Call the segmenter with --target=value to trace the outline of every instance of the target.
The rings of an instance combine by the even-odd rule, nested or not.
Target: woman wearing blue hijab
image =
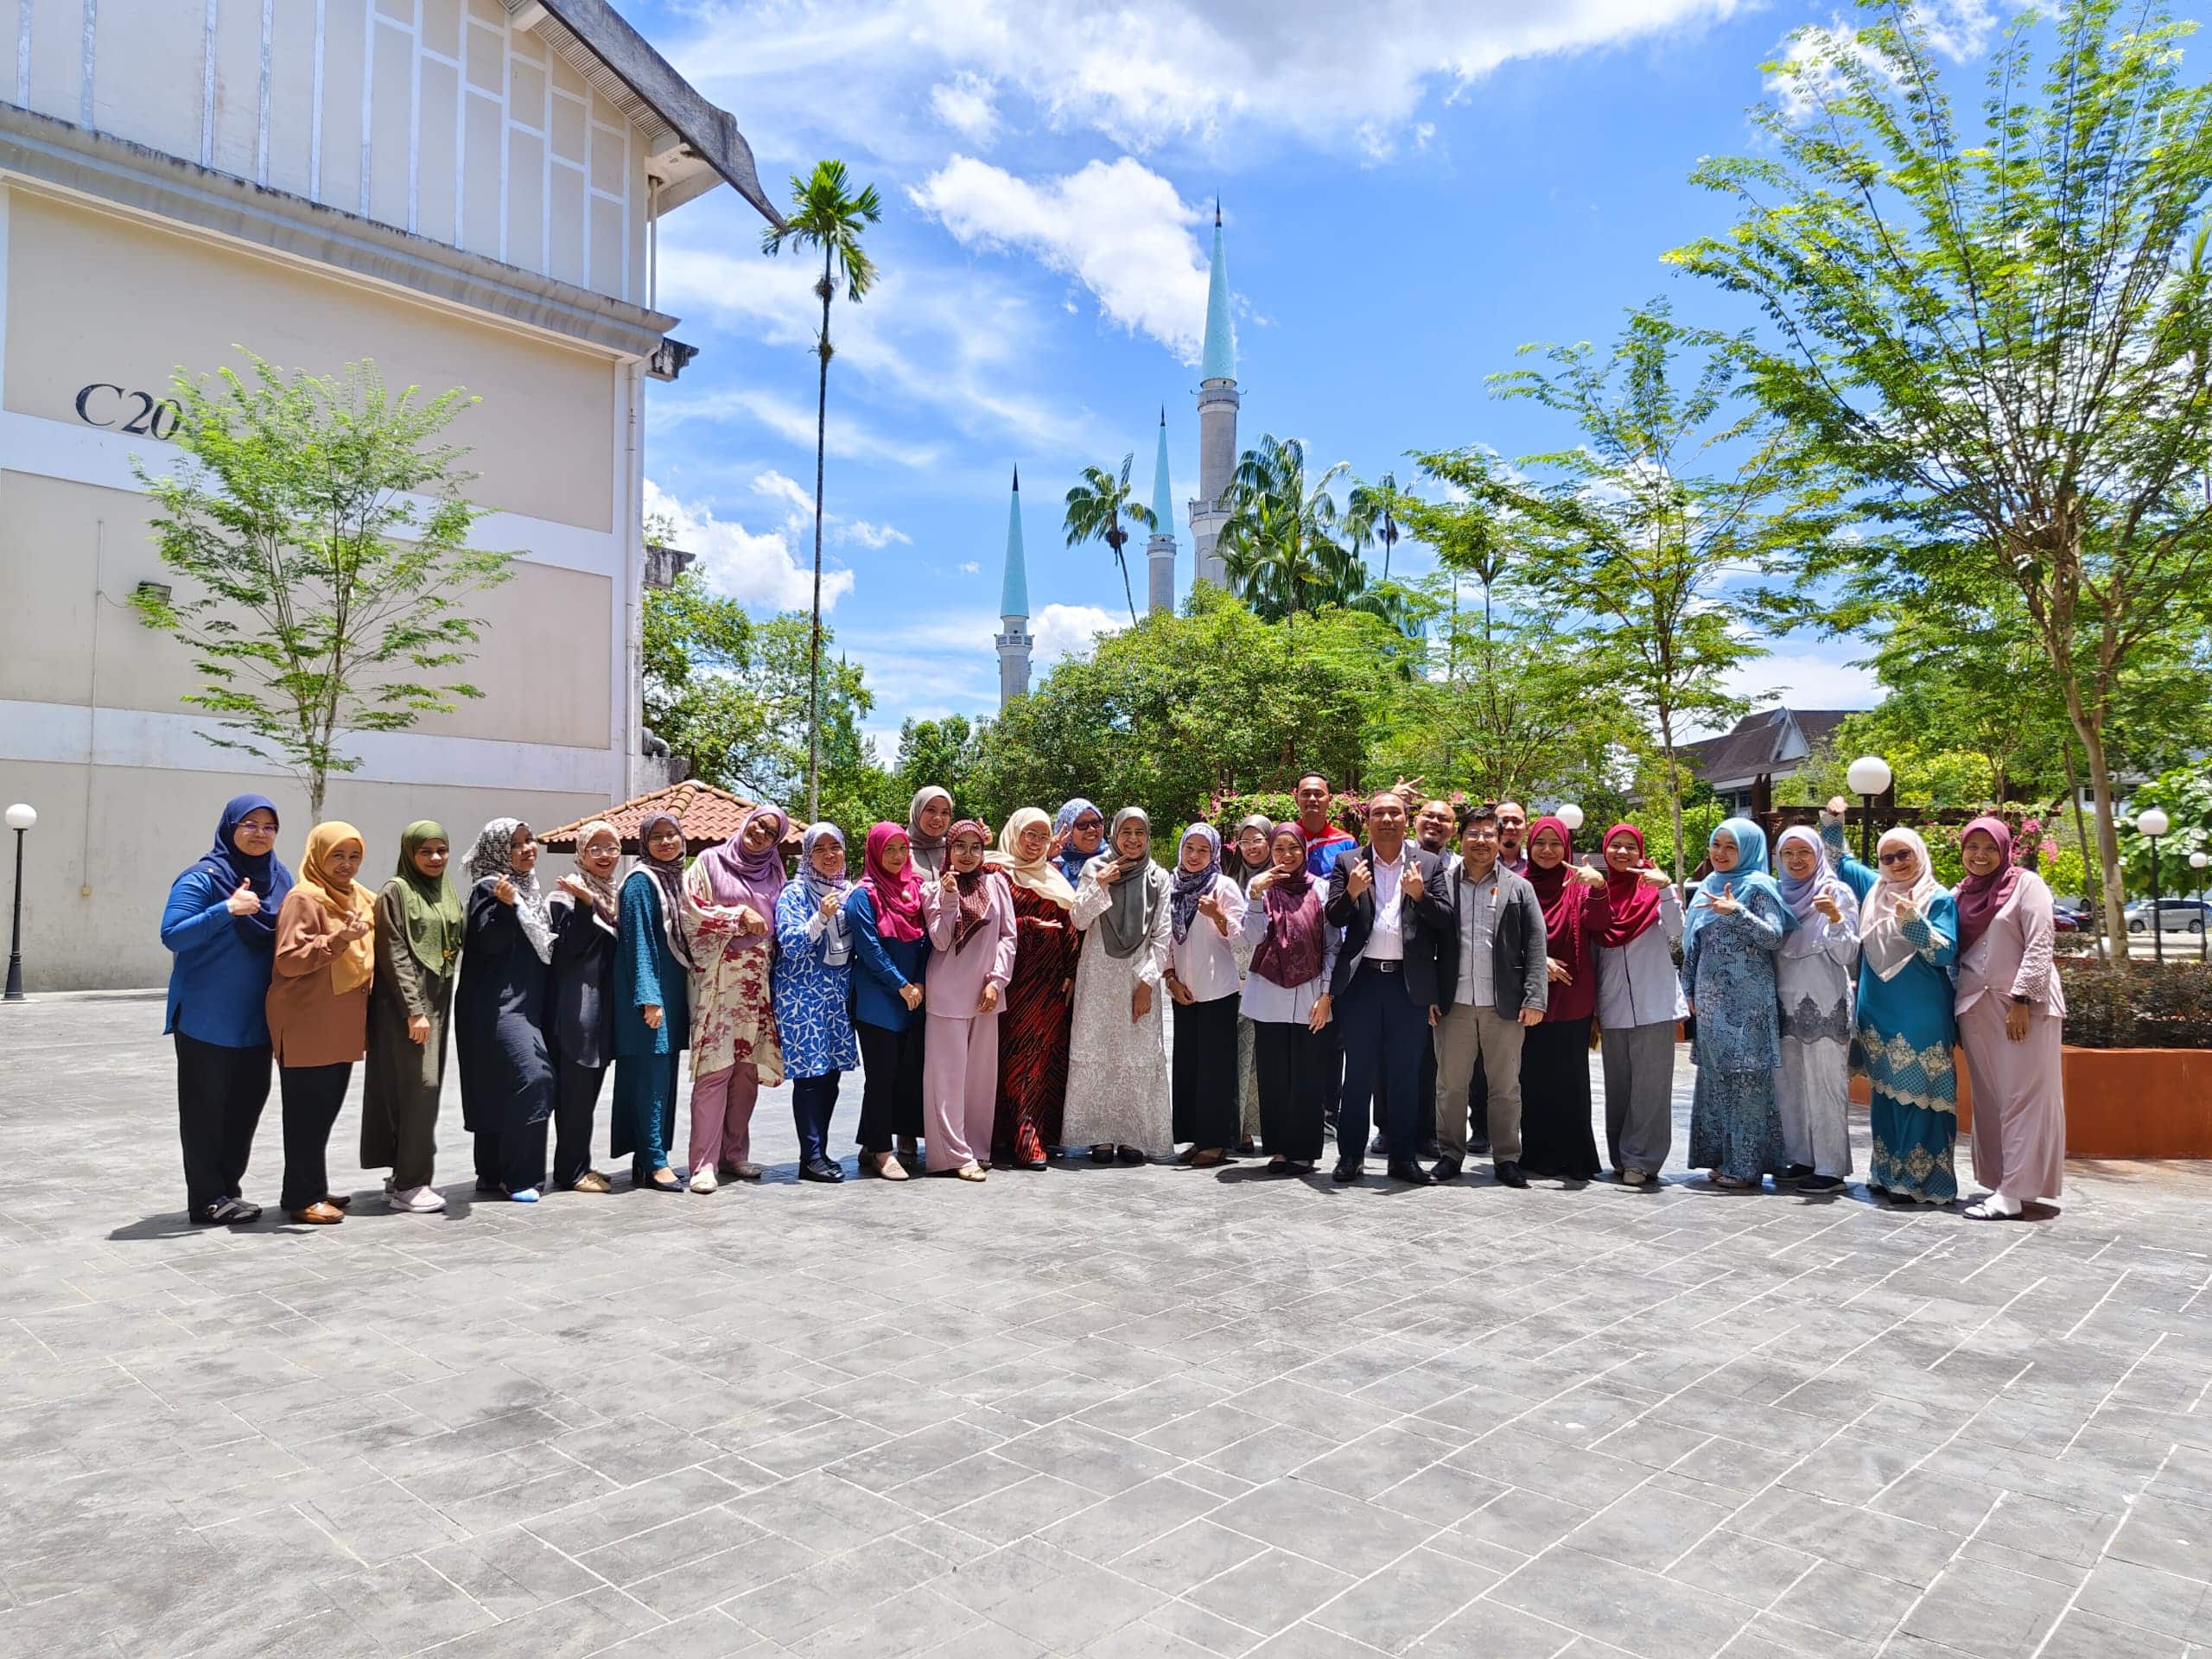
[[[1084,867],[1102,851],[1106,822],[1099,809],[1087,798],[1075,798],[1061,805],[1053,822],[1054,835],[1049,855],[1071,887],[1079,883]]]
[[[248,1223],[258,1218],[261,1208],[241,1199],[241,1185],[271,1080],[271,1048],[264,1007],[273,974],[276,916],[294,878],[273,853],[279,818],[272,802],[260,794],[244,794],[225,804],[211,851],[175,878],[162,918],[161,938],[174,955],[163,1032],[173,1036],[177,1055],[180,1132],[190,1221],[200,1224]]]
[[[1754,821],[1735,817],[1714,830],[1707,849],[1713,869],[1694,893],[1684,927],[1682,985],[1696,1024],[1692,1056],[1697,1066],[1688,1158],[1691,1166],[1709,1168],[1714,1185],[1729,1190],[1752,1188],[1787,1166],[1774,1078],[1781,1063],[1776,950],[1797,924],[1768,869],[1766,834]]]

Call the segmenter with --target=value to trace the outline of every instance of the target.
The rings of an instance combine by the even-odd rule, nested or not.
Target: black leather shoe
[[[1392,1160],[1388,1166],[1389,1178],[1402,1183],[1414,1185],[1434,1185],[1434,1177],[1415,1162]]]
[[[1433,1137],[1421,1140],[1418,1142],[1416,1149],[1417,1155],[1421,1158],[1434,1160],[1440,1155],[1440,1145]]]
[[[1470,1139],[1468,1145],[1468,1151],[1473,1154],[1488,1154],[1491,1149],[1491,1143],[1486,1137],[1478,1136]]]
[[[1338,1160],[1332,1172],[1332,1180],[1339,1185],[1357,1184],[1363,1178],[1363,1160],[1357,1157],[1344,1157]]]
[[[825,1158],[812,1159],[802,1166],[798,1178],[802,1180],[831,1184],[842,1182],[845,1178],[842,1166]]]
[[[1432,1179],[1440,1183],[1455,1180],[1461,1177],[1463,1171],[1462,1164],[1458,1160],[1440,1157],[1433,1164],[1431,1173]]]
[[[1373,1135],[1367,1149],[1367,1155],[1376,1157],[1387,1157],[1389,1151],[1388,1142],[1384,1135],[1379,1130]]]
[[[1529,1185],[1516,1160],[1502,1160],[1494,1165],[1495,1178],[1499,1185],[1510,1187],[1524,1189]]]

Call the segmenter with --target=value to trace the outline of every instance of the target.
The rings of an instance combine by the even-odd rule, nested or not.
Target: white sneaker
[[[696,1194],[710,1194],[716,1192],[718,1184],[712,1166],[702,1166],[691,1174],[689,1183],[690,1191]]]
[[[402,1189],[395,1188],[386,1193],[386,1203],[392,1211],[409,1213],[434,1213],[445,1209],[445,1200],[441,1193],[429,1185]]]

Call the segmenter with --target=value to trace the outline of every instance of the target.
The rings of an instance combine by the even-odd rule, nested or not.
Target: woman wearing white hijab
[[[1172,1149],[1172,1123],[1162,987],[1172,957],[1171,887],[1168,874],[1151,861],[1149,821],[1142,809],[1131,806],[1115,814],[1107,848],[1084,867],[1069,917],[1089,938],[1079,957],[1074,990],[1065,1135],[1070,1146],[1090,1144],[1094,1161],[1142,1164],[1149,1154],[1166,1155]]]
[[[1184,831],[1171,887],[1171,958],[1165,982],[1176,1009],[1171,1084],[1173,1137],[1191,1146],[1184,1160],[1198,1168],[1221,1164],[1238,1141],[1237,1025],[1243,977],[1239,957],[1245,898],[1236,880],[1223,870],[1220,836],[1211,825],[1199,822]]]
[[[1872,1147],[1869,1187],[1898,1203],[1949,1204],[1958,1196],[1952,1157],[1956,1134],[1955,1020],[1950,969],[1956,957],[1956,912],[1955,899],[1935,881],[1925,842],[1910,828],[1893,827],[1880,837],[1876,869],[1850,856],[1842,830],[1843,798],[1832,798],[1822,817],[1822,838],[1841,879],[1860,900],[1860,956],[1852,1070],[1869,1081]]]
[[[1777,1092],[1788,1166],[1781,1179],[1804,1192],[1831,1192],[1841,1187],[1853,1167],[1847,1121],[1848,1052],[1853,1021],[1853,987],[1859,959],[1858,901],[1850,888],[1828,870],[1820,836],[1802,824],[1784,830],[1777,842],[1777,888],[1799,925],[1785,937],[1776,956],[1782,1045]]]

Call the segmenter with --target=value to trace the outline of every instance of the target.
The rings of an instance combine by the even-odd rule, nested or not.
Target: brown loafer
[[[763,1166],[750,1161],[743,1161],[734,1165],[723,1166],[721,1173],[731,1179],[755,1181],[762,1179],[765,1173]]]
[[[327,1194],[323,1201],[326,1205],[341,1211],[349,1211],[353,1202],[352,1194]]]
[[[589,1193],[606,1193],[611,1191],[611,1183],[606,1175],[594,1170],[589,1170],[577,1179],[572,1185],[571,1191]]]
[[[303,1224],[318,1225],[335,1224],[345,1219],[345,1211],[327,1202],[319,1201],[303,1209],[289,1211],[288,1215],[293,1222]]]

